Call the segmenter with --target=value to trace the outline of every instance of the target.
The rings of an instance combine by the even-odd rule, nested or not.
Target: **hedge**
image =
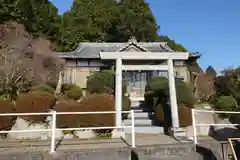
[[[180,106],[178,107],[179,123],[180,127],[184,127],[191,126],[192,124],[191,108],[189,108],[184,106]],[[157,120],[162,122],[164,121],[169,126],[171,126],[171,113],[169,109],[170,108],[165,108],[164,110],[164,107],[160,105],[158,105],[155,109],[155,113]]]
[[[0,116],[0,130],[10,130],[12,127],[14,123],[14,121],[16,118],[16,116]],[[0,112],[1,114],[6,113],[14,113],[15,111],[14,105],[10,102],[12,101],[6,100],[0,100]]]
[[[65,98],[70,99],[76,100],[80,99],[83,95],[83,93],[81,87],[77,86],[79,85],[73,84],[62,84],[61,88],[61,92],[63,93]]]
[[[57,115],[56,121],[57,127],[62,128],[72,128],[79,127],[78,123],[77,122],[77,118],[83,115]],[[80,103],[73,100],[62,100],[62,101],[55,105],[54,108],[56,112],[81,112],[81,108]]]
[[[40,113],[47,112],[51,109],[52,109],[55,104],[56,100],[54,96],[51,93],[39,91],[33,91],[35,92],[30,92],[25,94],[21,94],[16,102],[16,112],[21,113]],[[46,117],[47,116],[42,115],[40,116],[19,116],[22,118],[29,121],[36,122],[44,122]]]
[[[114,101],[114,97],[109,95],[95,95],[87,98],[80,102],[69,101],[65,101],[61,102],[55,106],[55,110],[58,112],[84,112],[105,111],[115,111]],[[85,127],[89,127],[110,126],[114,126],[115,124],[115,114],[83,114],[79,115],[63,115],[57,116],[57,127],[63,128],[70,127],[80,127],[78,126]]]
[[[179,108],[178,106],[179,121],[180,127],[187,127],[192,125],[192,115],[191,108],[184,106],[180,106]]]
[[[105,93],[112,95],[115,93],[115,72],[110,70],[103,70],[105,71],[97,72],[96,72],[92,75],[88,77],[87,84],[87,92],[91,94],[96,93],[100,94]],[[123,94],[125,94],[127,90],[126,84],[124,80],[122,83]]]

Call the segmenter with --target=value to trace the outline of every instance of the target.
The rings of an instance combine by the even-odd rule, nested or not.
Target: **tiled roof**
[[[153,52],[174,52],[167,44],[166,42],[149,42],[151,43],[143,42],[135,42],[130,41],[126,43],[80,43],[76,50],[71,52],[56,52],[60,57],[65,58],[80,58],[93,59],[100,58],[100,52],[109,52],[126,51],[130,48],[134,48],[139,50]]]

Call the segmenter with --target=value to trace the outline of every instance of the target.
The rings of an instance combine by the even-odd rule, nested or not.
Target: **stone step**
[[[131,101],[131,106],[134,107],[139,107],[141,103],[137,101]]]
[[[153,124],[152,120],[148,119],[135,119],[134,123],[135,121],[135,126],[151,126]],[[123,122],[125,126],[129,126],[133,124],[132,123],[131,119],[127,119],[123,121]]]
[[[146,112],[136,111],[138,112],[134,112],[134,118],[137,119],[142,120],[149,119],[153,121],[156,121],[156,117],[155,117],[154,113],[150,112]],[[133,115],[129,114],[128,115],[127,119],[131,120],[132,116]]]
[[[145,100],[144,97],[136,97],[130,96],[129,99],[130,97],[131,101],[136,101],[143,102]]]
[[[130,108],[136,112],[153,112],[150,108],[144,107],[132,107]]]
[[[151,118],[152,113],[150,112],[134,112],[134,115],[135,119],[145,119],[143,118],[149,119],[150,116]],[[128,114],[128,119],[131,119],[132,115],[130,114]]]
[[[135,129],[135,133],[139,133],[150,134],[157,134],[164,133],[164,131],[163,127],[153,126],[136,126]],[[132,128],[126,128],[123,130],[127,133],[132,133],[132,129],[131,131]]]

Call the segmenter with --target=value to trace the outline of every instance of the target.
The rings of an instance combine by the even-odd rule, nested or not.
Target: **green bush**
[[[81,87],[77,86],[79,85],[73,84],[62,84],[61,88],[61,92],[63,93],[65,98],[70,99],[76,100],[80,99],[83,95],[83,93]]]
[[[145,100],[145,101],[149,107],[150,107],[154,110],[157,105],[160,104],[164,105],[165,103],[169,101],[170,96],[169,94],[168,79],[164,77],[154,77],[154,78],[150,80],[146,86],[145,91],[145,96],[144,94]],[[186,83],[178,79],[175,80],[176,88],[176,92],[177,96],[178,104],[184,104],[188,106],[188,107],[192,107],[196,102],[196,99],[193,92],[190,87],[188,87]]]
[[[236,100],[231,96],[219,96],[221,97],[217,97],[213,103],[214,108],[218,109],[216,110],[225,111],[237,111],[239,109],[236,104]],[[221,114],[222,117],[228,117],[231,115],[227,114]]]
[[[79,100],[82,96],[82,90],[80,89],[75,89],[73,90],[72,90],[65,92],[64,96],[68,99]]]
[[[150,107],[154,110],[157,105],[160,104],[166,103],[166,102],[168,98],[168,79],[164,77],[154,77],[148,82],[145,89],[145,93],[144,98],[145,96],[145,101],[149,107]]]
[[[146,86],[145,91],[145,92],[152,91],[156,92],[160,90],[167,91],[168,89],[168,79],[164,77],[155,77],[150,80],[149,81]]]
[[[125,96],[123,96],[122,99],[122,110],[125,111],[130,111],[131,109],[131,101],[129,97]],[[127,119],[129,113],[123,113],[122,115],[122,119]]]
[[[233,111],[237,109],[235,99],[233,97],[229,96],[219,96],[221,97],[217,97],[215,102],[214,107],[219,110],[226,111]]]
[[[38,91],[47,92],[53,94],[55,90],[53,90],[55,89],[50,86],[46,84],[40,84],[31,88],[31,91]]]
[[[192,108],[194,105],[195,103],[196,105],[197,100],[192,90],[186,83],[182,81],[177,79],[176,82],[176,89],[177,99],[179,104],[183,104],[187,106],[188,107]]]
[[[63,93],[63,94],[67,91],[74,89],[76,87],[80,87],[74,84],[62,84],[61,89],[61,93]]]
[[[115,91],[115,72],[110,70],[103,70],[105,71],[97,72],[96,72],[92,75],[88,77],[87,84],[87,92],[91,94],[96,93],[100,94],[105,93],[113,95]],[[125,94],[127,89],[125,81],[124,80],[122,84],[123,94]]]
[[[50,80],[45,83],[50,86],[55,89],[56,89],[58,81],[57,83],[57,80]]]
[[[122,110],[125,111],[130,111],[131,109],[131,101],[129,97],[125,96],[123,96],[122,101]]]
[[[112,133],[112,129],[100,129],[98,130],[93,130],[98,137],[103,138],[111,138],[112,134],[111,131]]]

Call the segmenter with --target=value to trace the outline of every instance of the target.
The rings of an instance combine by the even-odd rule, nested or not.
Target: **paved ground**
[[[80,140],[75,139],[73,140],[65,140],[60,142],[57,146],[56,152],[53,154],[49,154],[50,148],[50,140],[42,141],[35,140],[15,141],[8,141],[4,140],[0,141],[0,160],[87,160],[91,159],[106,160],[106,156],[108,157],[107,159],[121,160],[125,160],[129,158],[129,153],[131,145],[131,135],[126,135],[126,140],[118,139],[102,139]],[[176,155],[180,151],[179,155],[182,153],[190,154],[189,149],[191,149],[192,141],[189,141],[184,144],[170,137],[165,135],[143,134],[136,134],[136,150],[140,153],[157,155],[158,158],[159,155],[164,156],[169,158],[172,152]],[[198,140],[204,142],[204,139],[208,143],[211,138],[207,137],[200,137]],[[187,158],[181,157],[188,160],[193,158]],[[91,149],[91,153],[96,153],[94,154],[89,154]]]
[[[57,141],[57,147],[56,151],[71,150],[97,149],[112,148],[110,149],[116,148],[120,148],[131,147],[131,134],[127,134],[126,136],[126,140],[118,139],[102,139],[80,140],[69,140]],[[0,141],[0,154],[11,153],[20,153],[28,151],[30,152],[41,151],[47,152],[50,151],[50,140],[49,140],[42,141],[38,140],[12,141],[11,141],[4,140]],[[170,137],[165,135],[145,134],[136,134],[136,147],[155,145],[172,144],[176,144],[180,143],[180,142]],[[199,140],[212,140],[211,138],[207,137],[200,137]],[[193,143],[190,141],[188,141],[188,143]]]
[[[57,141],[57,151],[66,150],[88,149],[111,148],[119,148],[130,147],[131,145],[131,135],[126,135],[126,140],[118,139],[102,139],[80,140],[69,140]],[[3,140],[1,141],[0,142],[0,154],[9,153],[19,153],[29,151],[33,152],[36,151],[49,151],[50,149],[50,140],[41,141],[39,140],[35,140],[15,141]],[[146,146],[150,145],[167,144],[173,144],[180,143],[168,136],[163,135],[143,134],[137,134],[136,137],[136,146]]]
[[[136,134],[136,145],[137,147],[140,146],[156,145],[163,144],[174,144],[179,143],[179,142],[171,137],[165,135],[149,134]],[[132,136],[131,134],[127,134],[126,136],[126,140],[129,145],[131,145],[131,136]]]

